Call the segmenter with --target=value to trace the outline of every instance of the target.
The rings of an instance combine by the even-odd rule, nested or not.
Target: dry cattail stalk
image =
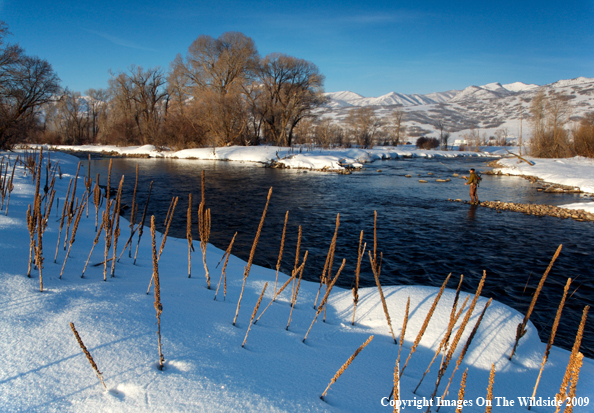
[[[206,258],[206,252],[209,239],[210,235],[211,225],[211,220],[210,209],[206,209],[205,205],[202,201],[199,206],[198,213],[198,219],[200,242],[200,246],[203,258],[203,263],[205,270],[205,275],[207,283],[207,288],[210,289],[210,277],[207,263]]]
[[[131,251],[132,245],[131,241],[133,237],[135,230],[134,228],[138,206],[136,202],[136,196],[138,183],[139,167],[137,163],[136,165],[135,186],[134,186],[132,203],[130,219],[130,224],[129,226],[131,231],[129,241],[127,242],[127,246],[129,243],[129,258],[131,258]],[[124,250],[127,249],[125,245]]]
[[[395,337],[391,323],[391,321],[388,310],[384,295],[382,289],[377,270],[377,266],[373,259],[371,251],[369,251],[369,258],[371,263],[372,269],[381,300],[384,312],[391,334],[395,344],[399,344]],[[402,370],[404,370],[405,364]]]
[[[193,194],[189,193],[189,203],[187,211],[187,229],[186,234],[188,245],[188,278],[191,278],[191,252],[193,251],[192,226],[192,195]]]
[[[394,400],[396,403],[394,403],[394,408],[393,412],[396,413],[400,412],[399,403],[397,403],[398,400],[399,402],[400,396],[400,376],[399,359],[397,359],[395,364],[394,375],[394,379],[392,396]]]
[[[534,294],[531,303],[527,312],[523,320],[517,327],[515,343],[508,360],[511,360],[517,348],[519,341],[525,334],[527,330],[525,328],[527,324],[539,295],[545,281],[555,261],[559,255],[562,248],[562,243],[556,251],[550,263],[542,277]]]
[[[469,296],[467,296],[460,309],[454,316],[450,315],[450,321],[447,328],[446,332],[440,344],[436,350],[432,359],[413,393],[417,391],[433,363],[436,359],[443,349],[444,353],[447,349],[449,344],[449,338],[451,337],[451,333],[460,316],[465,308],[469,298]],[[453,312],[455,309],[453,306]]]
[[[115,270],[117,251],[117,244],[119,239],[120,233],[120,227],[119,223],[120,221],[121,199],[123,184],[124,180],[124,176],[122,176],[120,182],[116,198],[116,203],[114,211],[115,219],[115,228],[113,236],[113,252],[111,268],[111,278],[115,277]]]
[[[486,404],[486,408],[485,413],[491,413],[492,409],[493,393],[493,389],[495,373],[495,365],[493,362],[489,378],[489,382],[487,390],[487,395],[485,403]]]
[[[410,301],[410,295],[407,300],[407,301],[404,318],[399,341],[399,347],[397,359],[398,365],[399,363],[400,357],[403,344],[407,326],[409,317]]]
[[[88,197],[86,191],[83,197],[83,201],[80,206],[77,212],[73,227],[72,234],[70,238],[68,249],[66,254],[64,260],[59,279],[63,278],[62,277],[66,262],[69,256],[70,251],[75,240],[75,237],[81,217],[87,203],[86,197]]]
[[[102,216],[102,219],[101,224],[95,238],[93,242],[93,245],[90,252],[82,272],[81,278],[84,278],[84,276],[87,266],[92,254],[95,247],[98,242],[101,233],[104,226],[105,219],[106,215],[105,211]]]
[[[74,183],[69,204],[67,208],[67,224],[65,237],[63,249],[66,250],[67,246],[69,230],[73,220],[75,216],[75,212],[77,205],[75,207],[75,202],[76,196],[76,192],[78,177],[80,170],[81,162],[79,161],[76,174],[73,183]]]
[[[491,297],[486,304],[478,319],[465,344],[456,362],[456,365],[444,392],[442,398],[442,399],[447,395],[449,387],[450,386],[456,372],[463,360],[481,323],[485,313],[487,309],[490,305],[492,301]],[[436,410],[439,411],[439,408]]]
[[[34,212],[32,212],[31,206],[29,203],[28,209],[26,214],[27,220],[27,226],[29,231],[30,239],[29,253],[28,268],[27,276],[31,279],[31,268],[33,260],[33,254],[36,248],[35,247],[36,243],[35,238],[35,227],[37,222],[34,218]]]
[[[287,223],[288,221],[289,211],[286,212],[281,240],[280,249],[276,267],[276,275],[274,289],[276,295],[277,288],[278,276],[280,269],[282,258],[284,247],[285,238]]]
[[[468,370],[468,367],[463,374],[458,395],[458,406],[455,412],[456,413],[462,413],[464,397],[465,393],[465,388]]]
[[[568,395],[568,400],[570,401],[566,406],[564,413],[573,413],[573,400],[575,399],[577,384],[578,383],[580,370],[583,364],[583,357],[584,357],[582,353],[578,353],[575,358],[571,377],[571,383]]]
[[[251,326],[255,317],[267,287],[268,283],[266,282],[261,293],[257,302],[254,308],[247,331],[242,344],[242,348],[245,346],[249,332],[250,332]]]
[[[176,198],[172,198],[172,199],[169,206],[165,219],[164,226],[167,226],[171,212],[174,203],[174,199]]]
[[[291,282],[296,276],[299,271],[301,271],[305,263],[302,263],[300,267],[296,270],[298,271],[293,271],[292,274],[276,293],[274,295],[272,299],[267,306],[260,314],[260,315],[254,322],[254,324],[256,324],[269,307]]]
[[[84,344],[77,331],[73,323],[69,322],[70,326],[77,341],[95,372],[100,381],[103,385],[106,390],[108,389],[105,384],[103,379],[102,374],[99,370],[94,360]]]
[[[430,400],[434,400],[438,388],[442,378],[456,349],[460,339],[473,312],[483,287],[486,276],[486,271],[484,271],[472,301],[458,330],[447,353],[444,351],[444,356],[438,374],[434,391],[430,399]],[[430,413],[430,406],[426,411]]]
[[[13,181],[14,177],[15,169],[17,162],[15,161],[13,165],[11,176],[7,183],[5,181],[5,192],[6,190],[8,194],[7,201],[5,211],[5,216],[7,216],[8,215],[8,211],[10,199],[11,192],[13,191],[14,187]],[[6,181],[6,177],[5,180]]]
[[[319,287],[313,307],[315,310],[317,307],[317,303],[322,285],[325,284],[327,285],[326,276],[327,272],[330,276],[331,272],[331,266],[330,262],[333,261],[333,257],[334,249],[336,244],[337,234],[340,222],[340,214],[337,214],[335,231],[329,249],[324,267],[323,272],[320,278],[320,283]]]
[[[424,334],[426,330],[436,308],[448,282],[451,276],[451,272],[446,278],[442,285],[431,306],[419,331],[407,358],[407,359],[402,369],[403,373],[411,357],[414,353]]]
[[[138,229],[139,227],[139,235],[136,248],[135,253],[133,264],[134,265],[135,265],[137,257],[139,245],[142,236],[147,210],[149,203],[152,190],[153,181],[151,181],[149,186],[149,190],[147,200],[143,211],[143,215],[140,223]]]
[[[355,323],[355,319],[356,309],[359,299],[358,290],[359,286],[359,282],[360,268],[362,258],[364,254],[366,244],[362,247],[363,236],[364,232],[361,230],[358,252],[358,257],[357,264],[355,272],[355,286],[352,290],[353,294],[353,312],[352,325],[356,324]]]
[[[178,197],[176,197],[172,199],[172,208],[171,213],[167,222],[165,231],[159,251],[158,255],[158,259],[160,259],[160,255],[162,254],[168,235],[168,234],[173,217],[174,212],[177,204],[178,202]]]
[[[155,219],[154,214],[151,218],[151,225],[152,247],[153,271],[153,276],[155,283],[154,291],[155,299],[154,305],[156,312],[157,322],[158,328],[157,332],[158,338],[159,364],[160,371],[164,366],[164,357],[162,351],[161,341],[160,322],[160,317],[162,313],[163,307],[161,303],[160,296],[160,286],[158,268],[158,259],[156,250],[155,237]]]
[[[299,224],[298,231],[298,237],[296,249],[295,259],[294,270],[296,270],[299,265],[299,261],[300,251],[302,232],[302,228]],[[292,297],[295,293],[295,279],[293,280],[292,291]]]
[[[95,186],[93,190],[93,198],[95,209],[95,231],[97,231],[98,217],[98,211],[100,206],[101,200],[101,190],[99,184],[99,180],[100,174],[97,174],[96,182]]]
[[[325,294],[319,306],[307,332],[306,333],[304,339],[301,341],[305,342],[310,331],[317,319],[322,310],[325,306],[331,291],[345,265],[346,261],[347,260],[343,259],[342,264],[333,280],[331,282],[327,289]]]
[[[559,393],[556,396],[557,403],[558,405],[555,413],[558,413],[563,402],[567,396],[567,390],[577,356],[579,352],[580,347],[588,311],[590,310],[590,306],[585,306],[583,312],[582,317],[574,343],[565,374],[563,378]]]
[[[39,192],[40,186],[40,181],[41,169],[43,157],[42,153],[44,149],[40,148],[38,166],[36,174],[36,185],[34,201],[34,211],[33,219],[37,219],[37,242],[35,250],[35,260],[39,272],[40,292],[43,292],[43,284],[42,271],[43,267],[42,240],[44,229],[43,217],[41,211],[41,197]]]
[[[566,298],[572,279],[569,277],[564,288],[564,292],[556,314],[552,329],[545,351],[537,379],[533,390],[532,399],[535,398],[540,379],[549,355],[551,347],[552,347],[556,333],[559,323],[561,314],[563,309]],[[530,410],[531,406],[527,409]]]
[[[111,179],[112,163],[112,159],[111,158],[109,163],[108,170],[108,176],[106,190],[106,200],[107,204],[109,204],[110,198],[110,191],[111,191],[110,187]]]
[[[377,211],[374,210],[374,237],[373,256],[373,263],[376,263],[377,261]]]
[[[222,268],[221,276],[215,294],[214,300],[216,300],[217,294],[222,281],[224,280],[224,301],[226,297],[226,289],[227,291],[226,284],[227,286],[226,279],[226,268],[232,249],[233,244],[237,234],[237,232],[236,232],[233,237],[227,249],[224,254],[225,260],[224,264]]]
[[[337,380],[344,372],[353,361],[360,352],[373,340],[374,336],[372,334],[353,354],[342,366],[336,373],[321,396],[322,401],[326,395],[332,384],[334,384]]]
[[[107,265],[108,255],[111,245],[111,237],[113,226],[113,221],[110,216],[111,207],[114,201],[106,200],[106,210],[104,213],[104,227],[105,237],[104,260],[104,271],[103,276],[105,282],[107,279]]]
[[[87,194],[87,197],[90,198],[91,194],[92,187],[91,168],[91,156],[92,155],[88,154],[88,168],[87,175],[84,179],[84,182]],[[88,204],[87,202],[87,208],[86,213],[88,219]]]
[[[59,234],[56,249],[54,263],[56,263],[61,238],[61,234],[65,218],[68,205],[68,201],[70,193],[70,191],[72,183],[72,179],[71,178],[68,188],[66,196],[63,207],[62,214],[60,222],[59,230]]]
[[[286,328],[287,332],[288,331],[292,318],[292,313],[297,301],[297,298],[303,273],[304,265],[307,259],[308,254],[307,250],[304,256],[302,265],[300,266],[301,270],[299,272],[299,279],[292,299],[291,308],[288,321]],[[294,271],[298,271],[296,267]]]
[[[237,305],[235,316],[233,321],[233,325],[235,325],[238,315],[243,294],[247,278],[248,278],[257,245],[261,232],[265,218],[267,210],[272,193],[272,186],[269,190],[265,207],[261,218],[255,238],[252,247],[248,261],[247,265],[244,270],[243,281],[242,287]]]

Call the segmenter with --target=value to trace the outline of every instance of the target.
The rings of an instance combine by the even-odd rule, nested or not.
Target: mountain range
[[[548,94],[556,93],[564,95],[571,108],[571,121],[577,121],[587,113],[594,112],[594,78],[579,77],[574,79],[562,80],[546,85],[527,84],[522,82],[516,82],[507,84],[491,83],[480,86],[469,86],[462,90],[452,90],[427,94],[404,94],[393,92],[377,97],[366,97],[350,91],[325,93],[329,100],[321,114],[338,122],[345,119],[351,109],[358,107],[373,107],[376,117],[387,118],[396,107],[405,112],[405,123],[410,137],[425,135],[435,132],[435,125],[439,120],[446,123],[448,131],[454,134],[462,134],[465,130],[480,129],[491,134],[498,128],[506,128],[511,136],[523,128],[529,134],[530,103],[533,97],[541,90]]]

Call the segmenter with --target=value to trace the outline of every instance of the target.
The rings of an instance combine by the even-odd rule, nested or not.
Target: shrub
[[[439,141],[437,138],[431,137],[421,137],[417,139],[416,143],[416,147],[419,149],[427,149],[425,150],[433,149],[437,148],[439,145]]]

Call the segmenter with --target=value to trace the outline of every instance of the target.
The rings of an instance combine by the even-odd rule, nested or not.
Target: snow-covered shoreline
[[[243,411],[393,411],[381,404],[392,383],[397,348],[391,337],[376,287],[361,289],[355,325],[351,325],[353,303],[351,290],[335,288],[330,296],[326,323],[318,320],[304,345],[302,340],[316,312],[312,308],[318,285],[303,280],[289,330],[285,330],[290,309],[288,288],[251,330],[245,349],[241,347],[253,308],[265,283],[269,283],[262,303],[267,304],[272,297],[275,271],[254,266],[247,281],[237,325],[231,325],[241,287],[245,262],[232,256],[227,267],[228,289],[226,300],[213,301],[214,291],[206,289],[198,242],[192,257],[192,279],[187,276],[187,241],[169,238],[160,261],[163,347],[167,369],[158,371],[153,298],[145,293],[152,272],[150,236],[146,231],[141,243],[137,266],[125,254],[116,268],[116,277],[103,282],[103,267],[89,267],[83,280],[79,276],[95,236],[93,206],[88,219],[83,215],[62,280],[58,279],[65,253],[60,247],[56,265],[52,260],[58,236],[57,209],[55,204],[44,239],[44,293],[40,293],[36,270],[30,280],[26,275],[29,241],[25,213],[34,196],[34,183],[18,166],[8,214],[0,213],[0,291],[4,316],[0,320],[0,357],[0,403],[2,411],[128,411]],[[456,399],[463,369],[469,368],[465,399],[473,402],[463,412],[483,412],[477,404],[485,396],[491,364],[496,368],[494,395],[516,402],[504,411],[524,411],[517,398],[531,396],[545,346],[531,322],[512,362],[507,357],[514,343],[516,327],[524,315],[502,304],[495,302],[489,307],[466,356],[451,385],[447,399]],[[434,365],[416,394],[412,393],[439,343],[446,327],[455,291],[447,288],[401,380],[402,400],[413,400],[431,396],[438,368]],[[401,357],[405,361],[438,289],[420,286],[393,286],[383,288],[396,337],[400,335],[407,297],[411,299],[410,316]],[[558,392],[570,353],[554,346],[536,394],[546,400]],[[585,358],[576,395],[591,399],[589,407],[575,407],[574,412],[590,412],[594,401],[594,361]],[[52,162],[59,161],[64,178],[56,183],[57,197],[64,198],[69,179],[74,177],[78,159],[65,154],[52,153]],[[73,322],[103,374],[109,391],[105,393],[70,331],[68,323]],[[336,371],[371,334],[374,338],[330,390],[325,402],[318,398]],[[209,244],[206,256],[215,285],[221,269],[214,269],[224,252]],[[488,298],[480,298],[469,325],[473,327]],[[102,261],[102,238],[90,262]],[[454,367],[452,362],[438,391],[440,396]],[[454,358],[458,355],[472,327],[467,327]],[[554,412],[553,407],[535,407],[534,412]],[[82,195],[83,181],[79,176],[78,195]],[[445,406],[440,411],[451,413],[456,409]],[[458,279],[450,280],[449,287],[454,289]],[[124,238],[128,223],[121,222]],[[280,273],[279,284],[289,277]]]

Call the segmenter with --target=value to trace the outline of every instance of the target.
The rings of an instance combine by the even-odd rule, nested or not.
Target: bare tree
[[[531,121],[533,128],[533,134],[530,144],[531,155],[539,157],[550,157],[555,158],[573,156],[572,147],[569,140],[569,133],[565,127],[569,120],[572,111],[569,102],[568,96],[552,92],[547,96],[543,91],[539,91],[533,99],[531,103],[530,111],[532,116]]]
[[[94,143],[99,133],[100,126],[106,122],[107,114],[107,106],[109,99],[109,92],[104,89],[96,89],[90,88],[84,94],[88,97],[85,99],[87,115],[87,119],[89,140]]]
[[[374,110],[369,107],[351,108],[345,121],[348,127],[348,130],[351,137],[357,144],[363,148],[372,148],[374,145],[374,141],[377,133],[382,124],[381,120],[376,116]]]
[[[390,114],[389,119],[391,128],[392,128],[394,140],[394,145],[399,145],[401,141],[405,138],[406,130],[406,126],[402,125],[405,120],[405,112],[400,108],[395,108]]]
[[[37,57],[26,56],[21,48],[15,45],[4,45],[4,39],[9,33],[6,24],[0,21],[0,149],[10,148],[17,140],[26,138],[28,128],[35,123],[35,118],[41,106],[52,100],[53,96],[59,92],[59,79],[48,62]]]
[[[320,106],[326,102],[323,92],[324,77],[319,71],[316,65],[308,61],[283,54],[273,53],[263,58],[255,71],[255,81],[246,88],[246,96],[248,96],[257,116],[261,117],[264,131],[267,138],[279,145],[291,146],[295,127],[302,119],[312,116],[312,110]]]
[[[242,93],[258,60],[258,54],[253,40],[239,32],[226,32],[216,39],[205,35],[198,37],[190,46],[185,59],[179,54],[172,64],[169,80],[171,92],[177,102],[179,115],[188,118],[185,106],[195,106],[194,113],[201,115],[189,123],[196,129],[208,133],[214,145],[221,145],[240,142],[247,132],[249,119],[246,100]]]

